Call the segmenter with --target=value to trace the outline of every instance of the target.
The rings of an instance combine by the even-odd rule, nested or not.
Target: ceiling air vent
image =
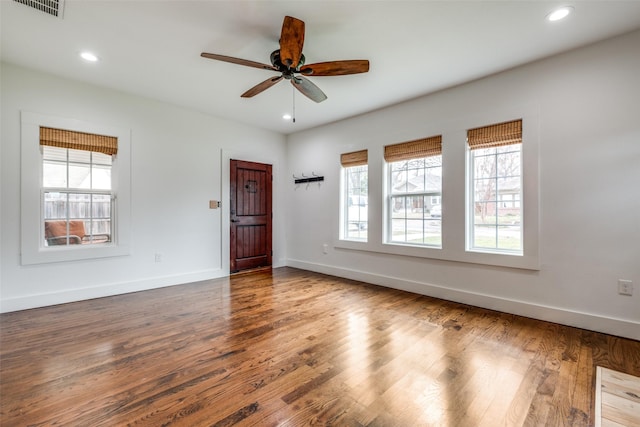
[[[63,8],[64,4],[64,0],[13,0],[15,1],[56,17],[62,17]]]

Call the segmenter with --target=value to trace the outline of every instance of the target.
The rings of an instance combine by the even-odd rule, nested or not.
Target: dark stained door
[[[270,165],[231,159],[231,172],[230,183],[231,205],[230,271],[233,272],[265,266],[270,266],[272,262],[272,166]]]

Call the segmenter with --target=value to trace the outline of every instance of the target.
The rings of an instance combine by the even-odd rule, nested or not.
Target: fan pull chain
[[[292,85],[292,102],[293,106],[292,110],[292,121],[294,124],[296,120],[295,109],[295,89]]]

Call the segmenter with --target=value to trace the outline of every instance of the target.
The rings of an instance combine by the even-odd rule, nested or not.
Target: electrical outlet
[[[326,244],[323,244],[323,252],[324,254],[328,254],[328,250],[329,248],[328,244],[324,243]]]
[[[619,279],[618,282],[618,293],[621,295],[633,296],[633,283],[631,280],[627,280]]]
[[[162,254],[160,253],[155,253],[155,262],[157,263],[162,262]]]

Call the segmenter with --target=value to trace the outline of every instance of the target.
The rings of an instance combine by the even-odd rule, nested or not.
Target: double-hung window
[[[112,216],[115,195],[112,190],[112,158],[117,152],[117,138],[112,137],[51,128],[40,127],[40,143],[42,155],[42,195],[43,247],[88,244],[106,244],[112,241],[114,222]]]
[[[388,166],[387,179],[387,243],[391,243],[438,247],[442,247],[442,137],[439,135],[423,139],[385,146],[384,157]]]
[[[522,119],[468,130],[467,137],[469,152],[469,190],[467,249],[473,251],[498,252],[522,255],[523,251],[522,166]]]
[[[340,235],[341,239],[348,240],[366,241],[368,236],[368,150],[362,150],[355,152],[341,154],[341,163],[343,171],[342,184],[342,194],[341,231]]]

